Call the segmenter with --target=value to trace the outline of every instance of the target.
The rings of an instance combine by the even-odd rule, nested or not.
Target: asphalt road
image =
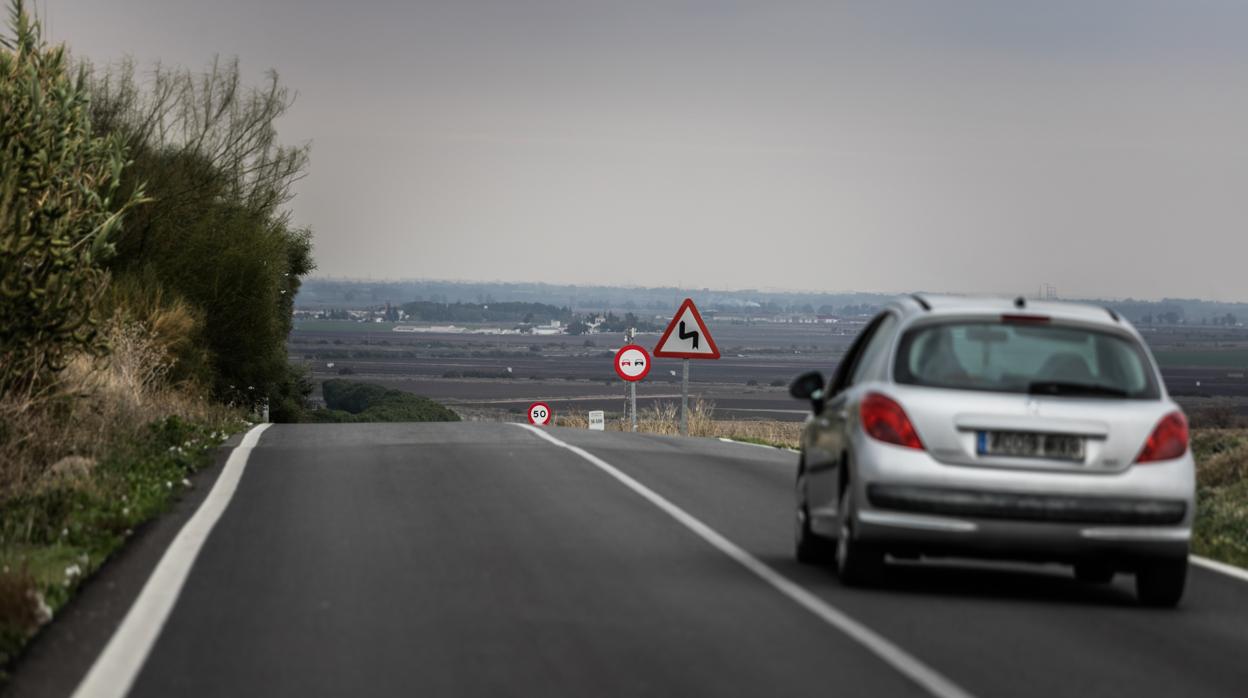
[[[511,424],[276,425],[262,435],[229,506],[208,538],[131,692],[131,696],[320,695],[521,696],[922,696],[928,693],[877,655],[794,601],[585,458]],[[844,589],[831,570],[797,565],[790,556],[793,453],[712,440],[552,429],[547,433],[582,448],[664,498],[808,593],[877,633],[974,696],[1244,696],[1248,677],[1248,582],[1193,568],[1184,605],[1171,611],[1137,608],[1128,576],[1102,588],[1077,584],[1064,568],[929,564],[896,566],[883,590]],[[17,695],[58,695],[73,687],[113,626],[82,610],[96,596],[136,587],[150,558],[139,553],[110,564],[75,604],[64,626],[38,644],[12,687]]]

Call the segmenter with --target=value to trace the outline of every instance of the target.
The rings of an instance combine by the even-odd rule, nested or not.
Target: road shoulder
[[[136,529],[131,539],[80,588],[75,596],[30,644],[12,668],[12,679],[0,691],[3,696],[39,698],[45,696],[63,696],[70,695],[108,642],[174,538],[203,502],[223,470],[225,462],[247,432],[241,432],[232,436],[219,448],[212,465],[189,476],[193,486],[164,514]]]

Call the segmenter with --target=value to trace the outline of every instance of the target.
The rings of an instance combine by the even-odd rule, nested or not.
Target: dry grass
[[[46,619],[40,597],[36,597],[37,587],[34,578],[26,568],[11,570],[6,570],[4,574],[0,574],[0,618],[8,621],[0,625],[0,633],[29,634],[39,627]],[[5,640],[12,642],[11,638]]]
[[[689,415],[689,435],[701,437],[721,437],[781,447],[797,448],[801,423],[770,420],[714,420],[714,403],[700,398],[691,401]],[[679,434],[679,403],[661,402],[639,411],[638,428],[640,432],[672,435]],[[582,411],[569,415],[559,415],[556,420],[558,425],[574,428],[588,428],[587,416]],[[607,420],[606,429],[613,431],[626,431],[630,428],[624,419]]]
[[[141,329],[162,349],[174,379],[184,379],[195,374],[207,360],[207,350],[194,342],[199,337],[203,324],[202,314],[193,306],[182,298],[171,294],[157,281],[140,276],[126,275],[115,279],[110,284],[108,301],[113,309],[114,325]]]
[[[1234,485],[1248,481],[1248,435],[1243,430],[1229,429],[1198,429],[1192,431],[1192,448],[1197,457],[1198,473],[1198,481],[1201,486],[1214,488]]]
[[[77,358],[60,374],[54,394],[43,400],[0,398],[0,502],[40,486],[54,465],[71,456],[92,461],[104,456],[118,442],[130,438],[148,423],[171,416],[204,421],[222,419],[227,411],[186,389],[169,386],[165,379],[173,364],[166,346],[156,332],[144,324],[116,322],[107,331],[113,354],[105,359]]]
[[[142,322],[118,320],[110,325],[107,337],[113,353],[105,359],[78,358],[59,374],[55,390],[42,400],[0,398],[0,676],[36,629],[69,599],[78,583],[123,543],[134,527],[161,512],[176,495],[174,485],[207,461],[227,431],[241,424],[238,413],[211,403],[184,385],[170,385],[171,353],[161,334],[179,326],[176,313],[163,312],[165,327],[159,331]]]

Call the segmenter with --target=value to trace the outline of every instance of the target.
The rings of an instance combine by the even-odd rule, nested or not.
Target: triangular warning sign
[[[685,299],[664,332],[661,338],[654,348],[653,355],[657,357],[700,359],[720,359],[720,353],[696,307],[691,299]]]

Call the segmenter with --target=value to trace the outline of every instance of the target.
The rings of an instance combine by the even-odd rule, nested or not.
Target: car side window
[[[838,394],[851,384],[850,378],[867,344],[875,334],[877,329],[886,315],[882,314],[870,321],[857,337],[839,363],[827,390],[827,396],[831,397]]]
[[[898,323],[897,317],[891,313],[887,313],[880,320],[870,340],[857,360],[849,385],[856,384],[879,371],[880,364],[884,359],[892,340],[895,329]]]

